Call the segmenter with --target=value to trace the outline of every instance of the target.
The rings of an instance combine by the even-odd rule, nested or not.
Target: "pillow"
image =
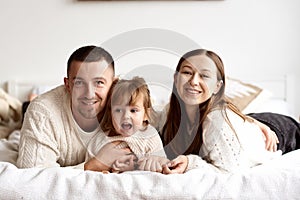
[[[259,87],[259,86],[248,83],[246,83],[240,80],[229,77],[226,77],[226,83],[225,94],[231,101],[234,105],[244,113],[246,113],[255,112],[256,108],[257,108],[271,97],[271,93],[268,91]]]

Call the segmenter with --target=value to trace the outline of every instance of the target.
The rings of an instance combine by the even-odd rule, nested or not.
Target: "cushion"
[[[265,102],[271,97],[271,93],[268,91],[256,85],[242,81],[241,80],[229,77],[226,77],[226,85],[225,92],[226,96],[230,99],[232,103],[238,107],[243,113],[246,113],[255,112],[255,109]]]

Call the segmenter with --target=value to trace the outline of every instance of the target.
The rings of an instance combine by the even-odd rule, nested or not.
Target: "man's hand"
[[[133,154],[129,155],[126,155],[122,157],[115,161],[112,165],[112,171],[115,172],[122,172],[135,170],[136,156]]]
[[[130,149],[128,148],[123,149],[117,148],[116,147],[118,143],[108,143],[102,147],[95,157],[95,159],[96,159],[105,165],[111,167],[114,162],[119,159],[131,153]]]

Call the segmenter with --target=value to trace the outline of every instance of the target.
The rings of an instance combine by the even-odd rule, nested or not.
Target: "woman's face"
[[[217,79],[217,68],[213,60],[205,55],[196,55],[188,58],[181,63],[180,69],[178,73],[174,75],[175,86],[180,97],[186,105],[191,105],[189,106],[198,105],[208,100],[214,93],[217,93],[222,84]]]

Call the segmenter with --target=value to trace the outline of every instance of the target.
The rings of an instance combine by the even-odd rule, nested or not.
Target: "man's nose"
[[[86,92],[86,96],[89,98],[91,98],[95,97],[95,87],[91,84],[87,84]]]

